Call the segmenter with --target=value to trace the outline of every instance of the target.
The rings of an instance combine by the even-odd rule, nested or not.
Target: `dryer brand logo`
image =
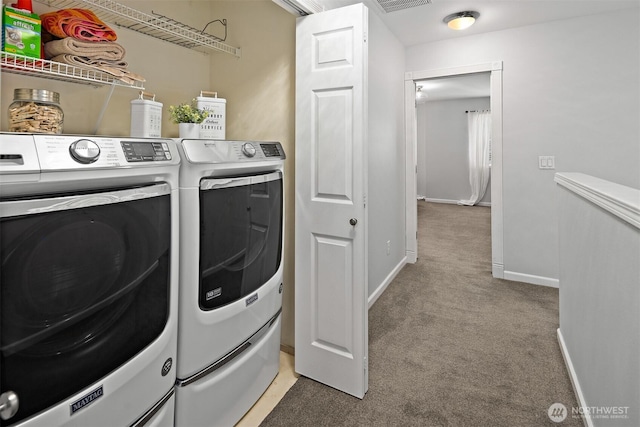
[[[161,375],[164,377],[165,376],[170,372],[172,365],[172,358],[168,358],[164,363],[161,371]]]
[[[99,398],[103,396],[104,393],[102,385],[83,397],[70,405],[70,415],[74,415],[78,411],[86,407],[94,402]]]
[[[256,301],[258,300],[258,294],[256,293],[249,297],[245,300],[246,304],[246,306],[248,306],[252,304]]]
[[[222,288],[216,288],[216,289],[206,292],[206,300],[208,301],[215,298],[220,296],[222,293]]]

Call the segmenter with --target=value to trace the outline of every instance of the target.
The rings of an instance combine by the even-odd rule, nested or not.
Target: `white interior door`
[[[361,4],[299,18],[297,25],[296,71],[296,173],[295,358],[295,368],[298,373],[360,398],[364,396],[368,386],[367,256],[366,186],[366,146],[367,46],[368,10]]]

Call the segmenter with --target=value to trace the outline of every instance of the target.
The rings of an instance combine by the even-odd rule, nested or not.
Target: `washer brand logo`
[[[92,391],[88,394],[70,405],[70,409],[71,415],[75,414],[78,411],[86,407],[92,403],[99,398],[103,396],[104,392],[103,390],[103,386],[100,387]]]
[[[246,304],[246,306],[248,306],[252,304],[256,301],[258,300],[258,294],[256,293],[245,300]]]
[[[209,291],[206,294],[206,299],[207,301],[215,298],[221,295],[222,293],[222,288],[216,288],[216,289]]]

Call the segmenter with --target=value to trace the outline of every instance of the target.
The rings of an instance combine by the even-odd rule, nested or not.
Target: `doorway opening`
[[[476,204],[482,206],[490,206],[490,179],[478,192],[477,197],[472,201],[468,201],[472,192],[469,176],[470,167],[468,118],[473,114],[480,114],[484,111],[490,111],[490,72],[486,72],[450,77],[427,79],[416,82],[417,162],[417,189],[418,199],[436,203],[457,204],[465,199],[465,204]]]
[[[467,76],[471,78],[475,75],[489,73],[489,103],[492,114],[492,157],[490,182],[491,220],[492,276],[498,278],[504,278],[503,248],[502,172],[502,61],[490,63],[443,69],[408,72],[405,75],[405,103],[406,119],[405,126],[407,162],[407,191],[406,195],[407,227],[407,259],[414,262],[417,258],[417,206],[416,201],[418,197],[418,135],[416,94],[417,86],[433,79],[441,79]]]

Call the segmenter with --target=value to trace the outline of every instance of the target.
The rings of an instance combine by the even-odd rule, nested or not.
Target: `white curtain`
[[[487,187],[490,176],[491,133],[491,111],[478,111],[476,112],[468,112],[468,125],[469,147],[468,159],[469,163],[469,177],[472,193],[468,200],[460,200],[457,204],[473,206],[478,203],[484,195]]]

